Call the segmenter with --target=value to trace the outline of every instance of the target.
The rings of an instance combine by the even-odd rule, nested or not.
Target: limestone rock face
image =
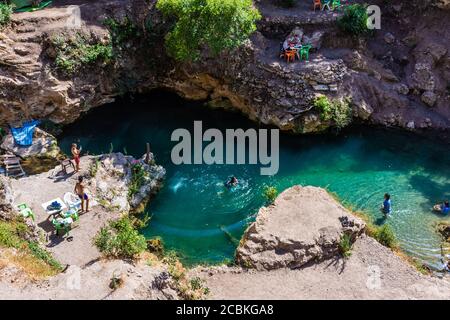
[[[92,178],[90,179],[91,189],[96,191],[96,197],[101,205],[107,208],[117,210],[121,212],[128,212],[133,209],[135,209],[149,198],[152,194],[156,193],[165,175],[165,169],[161,166],[153,164],[153,155],[151,155],[150,164],[144,163],[144,158],[137,160],[130,156],[123,155],[122,153],[113,153],[94,158],[93,156],[90,171]],[[139,182],[132,186],[136,180],[133,173],[133,168],[138,166],[142,169],[142,178]],[[134,187],[133,191],[129,190]]]
[[[0,219],[6,220],[10,220],[13,216],[13,209],[12,205],[14,198],[9,178],[0,175]]]
[[[16,145],[13,137],[10,132],[4,139],[0,147],[4,150],[22,158],[37,157],[55,158],[59,156],[60,152],[60,148],[58,146],[56,138],[48,133],[36,127],[32,145],[28,147],[24,147]]]
[[[339,251],[339,242],[344,233],[348,234],[353,240],[363,232],[365,224],[362,220],[353,216],[323,189],[315,187],[308,187],[294,186],[282,192],[271,206],[261,208],[255,221],[247,229],[237,250],[236,257],[238,263],[245,266],[251,266],[261,270],[268,270],[286,267],[293,268],[300,267],[311,261],[325,259],[336,255]]]

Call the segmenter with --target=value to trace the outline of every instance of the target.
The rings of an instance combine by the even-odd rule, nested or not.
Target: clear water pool
[[[143,231],[147,237],[161,236],[167,247],[179,251],[187,263],[212,263],[233,258],[236,243],[229,236],[240,239],[246,225],[253,220],[258,209],[264,202],[262,191],[265,184],[276,186],[280,191],[295,184],[321,186],[337,193],[340,198],[352,205],[355,209],[367,211],[376,224],[388,223],[393,228],[402,248],[411,255],[430,264],[436,264],[440,256],[441,239],[433,228],[438,221],[450,221],[450,217],[443,217],[431,212],[432,205],[450,196],[450,155],[447,144],[409,134],[369,128],[352,129],[337,136],[299,136],[284,134],[280,135],[280,169],[277,175],[270,177],[259,175],[259,165],[173,165],[170,159],[170,152],[175,143],[170,141],[171,132],[177,128],[193,129],[193,120],[202,120],[204,129],[247,128],[259,126],[239,114],[208,109],[197,103],[187,102],[169,93],[155,92],[148,96],[132,100],[127,99],[95,109],[74,124],[66,128],[59,141],[65,152],[70,153],[70,143],[77,142],[83,146],[83,151],[97,154],[110,151],[111,145],[115,151],[124,151],[137,157],[145,153],[145,143],[149,142],[158,162],[166,168],[167,176],[164,187],[147,208],[153,217],[149,227]],[[378,210],[385,192],[392,194],[393,216],[385,221]],[[223,187],[224,181],[233,174],[240,180],[239,186],[231,191]]]

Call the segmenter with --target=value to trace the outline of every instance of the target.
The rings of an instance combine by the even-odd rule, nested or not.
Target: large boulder
[[[56,138],[50,134],[36,127],[33,137],[32,145],[28,147],[18,146],[15,142],[13,137],[10,132],[4,139],[0,147],[7,152],[12,153],[24,159],[32,157],[45,158],[57,158],[60,154],[60,149],[58,146]]]
[[[153,194],[157,192],[162,181],[165,175],[165,169],[161,166],[154,164],[153,156],[151,153],[148,163],[145,162],[145,156],[138,161],[131,156],[124,155],[121,153],[113,153],[91,158],[91,166],[89,173],[91,176],[90,182],[91,190],[95,190],[95,195],[101,205],[110,209],[125,212],[136,209],[145,202]],[[135,170],[139,166],[139,173]],[[135,176],[140,173],[140,178]]]
[[[332,197],[326,190],[315,187],[308,187],[294,186],[282,192],[271,206],[260,208],[256,221],[251,224],[246,231],[237,250],[236,256],[237,262],[244,266],[256,268],[260,270],[268,270],[286,267],[293,268],[300,267],[311,261],[325,259],[336,255],[339,251],[339,243],[344,233],[349,235],[353,240],[363,232],[366,224],[360,219],[355,217]]]

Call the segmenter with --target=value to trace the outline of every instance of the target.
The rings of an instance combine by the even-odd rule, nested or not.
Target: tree
[[[167,17],[174,17],[176,22],[173,28],[166,36],[166,46],[170,54],[177,60],[194,60],[198,58],[203,47],[207,47],[214,56],[225,50],[234,48],[240,45],[256,30],[256,26],[255,22],[261,17],[258,10],[253,5],[252,0],[159,0],[156,7]]]

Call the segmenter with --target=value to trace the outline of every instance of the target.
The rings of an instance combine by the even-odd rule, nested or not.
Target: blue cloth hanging
[[[16,144],[20,146],[31,146],[32,144],[33,136],[36,126],[39,125],[40,121],[36,120],[32,120],[34,121],[30,121],[23,123],[22,127],[15,128],[11,127],[11,132],[14,138]]]

